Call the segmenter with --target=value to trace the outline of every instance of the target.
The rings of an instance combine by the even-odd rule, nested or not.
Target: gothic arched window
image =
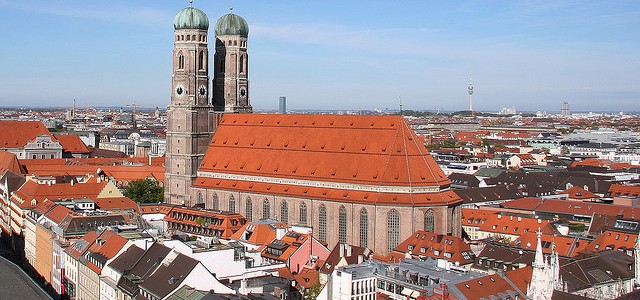
[[[347,241],[347,212],[345,207],[344,206],[340,206],[339,213],[339,242],[342,243],[346,243]]]
[[[360,238],[359,242],[360,242],[359,246],[362,247],[368,247],[368,213],[366,209],[362,208],[360,212]]]
[[[392,209],[388,212],[387,219],[387,246],[389,253],[399,244],[400,232],[400,216],[397,210]]]
[[[245,216],[247,219],[247,220],[251,222],[253,213],[252,204],[251,198],[248,197],[246,201],[245,208]]]
[[[303,225],[307,225],[308,224],[307,217],[307,207],[305,203],[303,203],[300,205],[299,212],[299,223]]]
[[[242,54],[240,57],[239,70],[239,72],[242,73],[244,72],[244,57]]]
[[[183,52],[179,52],[178,59],[178,69],[184,69],[184,57],[182,53]]]
[[[212,204],[212,209],[215,210],[219,210],[219,199],[217,194],[214,194]]]
[[[283,222],[288,223],[288,215],[289,211],[288,209],[288,205],[286,201],[284,201],[281,203],[280,214],[280,221]]]
[[[431,209],[430,209],[426,211],[424,215],[424,230],[430,232],[434,232],[435,230],[435,220],[434,211]]]
[[[198,63],[199,67],[200,70],[204,70],[204,52],[202,51],[200,51],[198,59]]]
[[[452,235],[456,235],[457,231],[457,229],[459,226],[459,222],[461,221],[461,217],[459,215],[459,209],[458,207],[454,207],[452,210],[451,217],[451,226],[450,231]]]
[[[199,204],[203,203],[203,197],[202,192],[198,192],[197,199],[197,203]]]
[[[319,241],[326,241],[327,225],[327,213],[326,208],[324,205],[320,205],[319,210],[319,222],[318,237]]]
[[[262,219],[269,219],[270,217],[270,203],[268,199],[264,199],[263,204]]]
[[[228,206],[228,210],[235,213],[235,200],[232,194],[229,198]]]

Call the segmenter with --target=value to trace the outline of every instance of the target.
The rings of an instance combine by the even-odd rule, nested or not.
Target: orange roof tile
[[[578,186],[574,186],[557,194],[568,194],[568,198],[573,199],[577,199],[581,200],[584,199],[588,199],[599,198],[597,195]]]
[[[114,257],[126,244],[127,240],[119,235],[113,232],[108,230],[104,230],[93,242],[89,247],[85,255],[91,256],[92,255],[96,255],[101,259],[108,260]],[[91,270],[98,274],[99,274],[104,266],[95,264],[92,260],[87,260],[85,263]]]
[[[10,171],[14,173],[15,174],[21,174],[25,173],[19,162],[15,154],[6,151],[0,150],[0,174],[4,174],[6,171]]]
[[[497,274],[493,274],[482,277],[473,279],[455,284],[456,287],[469,299],[491,299],[498,296],[499,293],[506,294],[506,291],[510,291],[517,292],[511,284]],[[520,298],[525,299],[527,295],[523,294],[527,290],[518,292]]]
[[[478,227],[479,230],[498,234],[504,234],[520,236],[528,232],[535,232],[540,228],[543,233],[553,234],[557,232],[549,220],[545,220],[520,216],[502,215],[497,211],[492,210],[474,209],[462,208],[462,225],[467,226]]]
[[[627,250],[632,250],[635,246],[638,235],[633,233],[620,232],[612,230],[607,230],[595,239],[582,250],[586,253],[597,252],[603,251],[609,249],[626,251]]]
[[[553,199],[525,198],[509,201],[501,204],[501,207],[506,208],[527,211],[550,212],[548,213],[591,216],[594,214],[598,214],[610,216],[621,216],[624,218],[637,220],[640,216],[640,208],[634,208],[626,206],[588,202],[586,203],[578,203],[574,201],[559,200]]]
[[[529,264],[528,266],[505,272],[505,276],[522,292],[526,292],[530,284],[531,284],[532,268]]]
[[[127,197],[114,197],[112,198],[96,198],[92,199],[98,208],[109,211],[112,210],[122,210],[131,209],[139,213],[140,211],[138,204],[129,198]]]
[[[314,199],[322,199],[338,201],[346,201],[367,204],[391,204],[405,206],[418,206],[422,205],[426,206],[458,203],[462,200],[451,190],[438,193],[422,193],[418,194],[402,193],[391,193],[371,192],[337,189],[310,187],[280,184],[233,180],[204,178],[197,178],[194,184],[195,187],[213,188],[218,189],[238,191],[249,191],[253,193],[299,197]]]
[[[418,140],[415,134],[403,118],[399,116],[365,116],[225,114],[211,142],[199,170],[203,172],[216,172],[260,176],[392,186],[448,186],[450,182],[424,147]]]
[[[71,210],[63,205],[56,205],[48,211],[48,212],[44,215],[52,221],[57,224],[60,224],[64,219],[67,215],[71,214],[75,215],[75,213]],[[48,201],[44,202],[45,203],[52,203],[54,202]]]
[[[558,255],[568,257],[573,257],[584,251],[589,244],[589,241],[572,237],[563,236],[546,234],[542,234],[541,237],[542,246],[543,253],[548,254],[552,253],[552,249],[551,244],[554,243]],[[524,249],[535,251],[537,246],[537,233],[533,232],[523,233],[518,239],[511,243]]]
[[[165,169],[164,166],[132,165],[110,165],[103,166],[101,165],[78,165],[56,164],[63,160],[56,160],[56,163],[50,163],[48,159],[42,159],[37,161],[32,162],[32,160],[25,162],[27,160],[21,160],[22,165],[24,166],[28,174],[39,176],[83,176],[89,174],[96,174],[98,170],[102,171],[108,176],[119,182],[129,182],[148,178],[152,178],[159,182],[164,182]]]
[[[633,196],[637,197],[640,196],[640,186],[631,186],[616,184],[612,184],[609,189],[608,193],[612,196]]]
[[[463,241],[460,237],[456,237],[438,234],[421,230],[420,229],[403,241],[393,250],[392,254],[401,254],[395,255],[393,260],[398,261],[398,258],[404,259],[407,252],[414,258],[428,257],[445,259],[452,263],[456,263],[463,265],[471,263],[475,260],[475,256],[468,244]]]
[[[49,184],[39,184],[33,180],[28,180],[17,190],[13,193],[26,201],[30,201],[34,199],[38,201],[48,199],[52,201],[56,200],[89,198],[93,199],[97,197],[99,193],[103,190],[107,183],[106,181],[97,182],[95,179],[82,183],[62,183],[47,185]]]
[[[254,245],[266,245],[270,243],[276,239],[276,228],[270,224],[263,221],[259,221],[257,222],[250,222],[246,224],[239,230],[234,233],[230,238],[231,240],[245,241]]]
[[[80,138],[78,135],[72,134],[57,134],[53,136],[59,141],[63,148],[63,151],[66,152],[76,154],[87,154],[91,152],[86,145]]]
[[[29,141],[33,140],[38,136],[42,134],[52,136],[52,135],[42,122],[38,121],[26,121],[4,120],[0,120],[0,148],[23,148]]]

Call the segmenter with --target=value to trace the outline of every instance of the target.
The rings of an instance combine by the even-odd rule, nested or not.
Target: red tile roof
[[[539,228],[544,233],[552,234],[557,233],[550,221],[536,218],[531,218],[519,216],[503,215],[498,211],[490,210],[462,208],[462,225],[467,226],[478,227],[479,230],[498,234],[505,234],[519,236],[529,232],[536,232]]]
[[[276,227],[270,224],[263,222],[251,222],[246,224],[240,229],[233,234],[229,239],[240,241],[245,241],[254,245],[266,245],[270,243],[276,239]],[[285,223],[279,223],[285,225]]]
[[[19,162],[15,154],[1,150],[0,151],[0,174],[4,174],[6,171],[10,171],[14,173],[15,174],[21,174],[25,173]]]
[[[541,237],[542,246],[543,253],[548,254],[552,253],[551,243],[555,243],[555,248],[559,256],[573,257],[584,251],[589,246],[589,241],[572,237],[563,236],[546,234],[542,234]],[[533,232],[529,232],[524,234],[523,234],[515,241],[511,244],[530,250],[535,251],[537,246],[537,233]]]
[[[75,215],[75,213],[71,210],[63,205],[56,205],[52,208],[47,212],[46,212],[45,216],[52,221],[57,224],[59,224],[63,221],[66,216],[70,214]],[[54,202],[48,201],[44,202],[45,203],[52,203]]]
[[[515,287],[511,285],[508,281],[501,277],[497,274],[493,274],[478,278],[473,279],[455,284],[456,287],[469,299],[491,299],[500,296],[497,294],[507,294],[506,291],[510,291],[518,293],[520,298],[525,299],[526,297],[526,290],[518,292]]]
[[[608,249],[625,251],[628,250],[632,250],[635,246],[638,235],[633,233],[629,233],[616,231],[612,230],[607,230],[591,242],[583,251],[587,253],[594,252],[598,252],[603,251]]]
[[[78,135],[72,134],[57,134],[53,136],[60,142],[60,143],[63,148],[63,151],[74,154],[87,154],[91,152],[85,144]]]
[[[42,122],[38,121],[26,121],[4,120],[0,120],[0,148],[23,148],[29,141],[33,140],[38,136],[42,134],[52,136],[52,135]]]
[[[84,183],[62,183],[47,185],[49,184],[39,184],[32,180],[27,180],[14,194],[25,201],[30,201],[33,199],[40,201],[47,199],[52,200],[79,199],[86,198],[95,199],[102,190],[103,190],[107,183],[106,181],[97,182],[95,179],[91,179]]]
[[[99,169],[106,175],[121,183],[150,178],[154,179],[159,182],[164,182],[165,169],[164,166],[130,165],[79,165],[57,164],[60,162],[64,162],[64,160],[54,160],[50,163],[48,159],[40,160],[21,160],[22,165],[24,166],[28,174],[39,176],[83,176],[89,174],[95,175]]]
[[[119,235],[113,232],[108,230],[104,230],[94,241],[89,247],[85,255],[90,256],[95,256],[101,259],[106,261],[114,257],[126,244],[127,240]],[[88,260],[84,263],[94,272],[99,274],[104,266],[96,264],[91,260]]]
[[[167,214],[171,211],[174,206],[169,204],[151,204],[141,203],[139,206],[140,209],[142,214],[157,214],[155,213],[163,214]]]
[[[313,199],[339,200],[367,204],[389,204],[405,206],[415,206],[424,205],[426,206],[459,203],[461,200],[457,194],[451,190],[438,193],[422,193],[418,194],[402,193],[384,193],[313,187],[245,181],[223,179],[197,178],[193,185],[196,187],[213,188],[218,189],[277,195],[308,198]]]
[[[111,198],[94,198],[92,199],[98,208],[104,210],[110,211],[117,210],[125,210],[130,209],[135,211],[139,213],[140,212],[138,204],[129,198],[127,197],[113,197]]]
[[[597,195],[578,186],[574,186],[557,194],[568,194],[568,198],[573,199],[581,200],[586,199],[590,199],[599,198]]]
[[[631,186],[615,184],[612,184],[609,189],[608,193],[612,196],[632,196],[639,197],[640,195],[640,186]]]
[[[388,116],[287,115],[237,114],[225,114],[198,171],[279,178],[285,178],[382,186],[441,187],[448,186],[450,182],[418,139],[413,131],[402,117]],[[198,181],[200,186],[216,187],[216,181],[204,181],[202,176]]]
[[[589,203],[577,203],[573,201],[550,199],[528,198],[522,198],[515,200],[509,201],[501,204],[501,207],[526,211],[533,211],[586,216],[591,216],[594,214],[598,214],[612,216],[621,216],[627,219],[632,219],[636,220],[640,219],[640,208],[634,208],[627,206],[587,202]]]
[[[471,263],[475,260],[475,256],[471,250],[469,245],[463,241],[460,237],[456,237],[419,230],[400,243],[392,252],[389,256],[393,258],[386,261],[397,261],[406,258],[405,256],[408,252],[412,258],[428,257],[445,259],[450,262],[465,265]]]

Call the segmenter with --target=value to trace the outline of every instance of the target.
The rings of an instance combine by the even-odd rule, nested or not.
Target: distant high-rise
[[[473,92],[473,88],[471,75],[470,73],[470,78],[469,82],[468,91],[470,97],[469,98],[469,111],[472,112],[473,112],[473,103],[472,98]]]
[[[281,96],[279,99],[279,113],[281,114],[285,114],[287,113],[286,108],[286,98],[285,96]]]
[[[567,117],[571,115],[571,113],[569,107],[569,103],[565,101],[561,103],[561,116],[563,117]]]

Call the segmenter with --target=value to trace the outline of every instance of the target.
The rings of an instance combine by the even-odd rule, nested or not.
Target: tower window
[[[184,69],[184,57],[182,53],[183,52],[180,52],[178,58],[178,69]]]
[[[199,62],[199,68],[200,70],[204,70],[204,55],[203,51],[200,51],[198,60]]]
[[[240,59],[239,72],[242,73],[244,72],[244,56],[240,56]]]
[[[237,40],[234,40],[233,42],[234,46],[237,46]]]
[[[190,41],[191,39],[190,40],[191,36],[189,35],[187,35],[187,41]]]
[[[192,35],[192,40],[195,41],[196,40],[195,35]]]

